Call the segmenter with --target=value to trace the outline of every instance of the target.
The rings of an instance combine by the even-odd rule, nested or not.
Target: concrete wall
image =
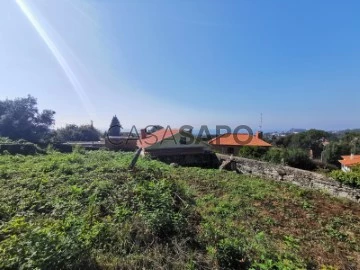
[[[334,196],[346,198],[360,203],[360,189],[355,189],[345,186],[338,182],[321,174],[285,166],[238,157],[233,157],[231,163],[230,161],[226,169],[234,170],[244,174],[257,176],[265,179],[269,179],[291,183],[302,187],[326,191],[328,193]],[[231,158],[227,155],[216,154],[220,161],[227,160]]]

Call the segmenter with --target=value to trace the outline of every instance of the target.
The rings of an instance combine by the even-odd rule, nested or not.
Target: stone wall
[[[360,189],[355,189],[345,186],[338,182],[321,174],[316,173],[276,164],[238,157],[233,157],[231,158],[227,155],[217,154],[218,159],[221,161],[228,161],[225,167],[226,169],[235,170],[240,173],[257,176],[262,178],[291,183],[303,187],[326,191],[328,193],[334,196],[346,198],[360,203]]]
[[[6,143],[4,144],[0,144],[0,154],[6,152],[13,154],[32,155],[38,153],[43,153],[45,152],[34,144],[32,143]]]
[[[154,157],[153,158],[168,164],[175,163],[182,166],[192,166],[206,168],[218,168],[220,164],[215,154],[211,153],[205,153],[201,154],[193,154],[165,155]]]

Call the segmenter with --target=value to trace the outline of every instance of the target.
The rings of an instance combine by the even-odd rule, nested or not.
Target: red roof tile
[[[360,155],[355,155],[351,156],[342,156],[343,160],[339,160],[340,163],[345,166],[352,167],[350,166],[360,165]]]
[[[219,136],[209,141],[210,146],[211,145],[232,146],[260,146],[269,147],[272,145],[255,136],[252,136],[248,134],[234,134],[228,133]]]
[[[168,129],[162,129],[155,132],[147,135],[146,138],[142,139],[139,139],[137,142],[137,146],[140,148],[146,148],[172,136],[180,132],[180,130],[176,129],[172,129],[166,128]]]

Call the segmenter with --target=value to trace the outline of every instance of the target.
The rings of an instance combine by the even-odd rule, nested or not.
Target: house
[[[360,166],[360,155],[356,155],[352,154],[348,156],[342,156],[342,160],[339,160],[339,161],[341,164],[341,169],[345,172],[347,172],[351,171],[351,167],[356,166]]]
[[[241,147],[245,146],[260,147],[270,147],[272,145],[262,140],[262,132],[258,132],[254,135],[229,133],[223,134],[209,141],[209,145],[211,145],[214,150],[223,154],[232,154],[237,155]]]
[[[208,143],[192,138],[191,130],[186,135],[185,131],[181,131],[178,129],[172,129],[168,127],[156,131],[152,133],[148,133],[145,129],[141,129],[140,137],[137,142],[137,147],[142,149],[141,155],[148,155],[153,158],[160,160],[167,163],[176,163],[182,165],[197,165],[211,167],[218,162],[214,153]]]
[[[138,138],[131,135],[111,136],[107,134],[105,137],[105,147],[108,149],[116,151],[129,151],[131,152],[136,150],[137,148],[137,142]]]
[[[154,157],[156,156],[169,155],[201,154],[205,152],[211,151],[211,149],[206,142],[198,141],[191,141],[191,132],[186,136],[181,133],[179,129],[163,128],[152,133],[148,133],[142,128],[140,137],[137,142],[137,146],[143,149],[143,154],[147,153]]]
[[[116,115],[114,115],[111,121],[110,126],[108,130],[105,134],[105,147],[108,149],[116,151],[135,151],[137,148],[137,143],[138,137],[128,132],[121,132],[122,126],[119,120]]]

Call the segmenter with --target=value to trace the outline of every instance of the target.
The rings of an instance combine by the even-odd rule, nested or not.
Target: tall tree
[[[40,113],[37,107],[37,99],[29,95],[25,98],[19,98],[12,100],[7,99],[3,101],[0,101],[0,136],[7,137],[15,140],[20,139],[24,139],[33,142],[42,142],[46,141],[50,133],[50,128],[54,123],[54,116],[55,112],[51,110],[44,110]]]
[[[108,135],[111,136],[120,136],[120,131],[122,127],[119,120],[118,119],[116,115],[112,117],[111,123],[108,131]]]

